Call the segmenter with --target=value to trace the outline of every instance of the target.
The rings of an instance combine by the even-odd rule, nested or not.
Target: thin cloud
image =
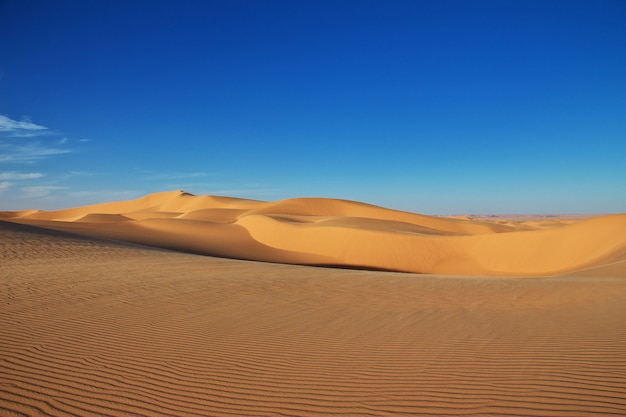
[[[27,173],[7,172],[0,172],[0,180],[26,180],[40,178],[44,176],[44,174],[38,173]]]
[[[50,131],[47,127],[37,124],[26,118],[21,121],[14,120],[9,117],[4,115],[0,115],[0,163],[32,163],[53,156],[67,153],[71,150],[61,146],[70,141],[65,137],[56,140],[56,144],[44,145],[37,140],[29,140],[27,139],[42,136],[59,136],[58,132]]]
[[[7,181],[4,181],[0,182],[0,194],[1,194],[9,190],[11,187],[13,183]]]
[[[63,206],[67,199],[62,191],[68,187],[53,185],[42,185],[36,186],[18,187],[16,182],[4,181],[0,181],[0,196],[6,196],[0,199],[0,210],[8,210],[13,211],[27,209],[57,209]]]
[[[0,115],[0,132],[9,133],[9,136],[16,137],[28,137],[37,136],[48,130],[48,128],[34,123],[26,119],[22,121],[17,121],[10,118],[4,115]]]
[[[55,186],[31,186],[27,187],[21,187],[22,196],[26,198],[39,198],[47,196],[54,191],[63,190],[61,189],[66,189],[69,187]]]
[[[71,152],[71,150],[44,146],[35,143],[35,144],[24,145],[6,144],[0,144],[0,163],[32,163],[48,157],[64,154]]]
[[[52,133],[53,132],[47,130],[45,131],[19,131],[9,132],[8,137],[15,138],[29,138],[38,137],[46,135],[51,135]],[[0,131],[1,134],[3,132],[1,131]]]

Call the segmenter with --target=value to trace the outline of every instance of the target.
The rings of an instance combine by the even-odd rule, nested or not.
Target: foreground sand
[[[447,277],[397,273],[332,269],[222,259],[166,251],[72,235],[15,223],[0,222],[0,415],[111,416],[392,416],[416,415],[429,416],[565,416],[626,415],[626,283],[621,262],[606,263],[567,276],[540,278]]]
[[[210,196],[194,196],[181,190],[154,194],[135,200],[101,204],[51,212],[33,211],[0,214],[11,221],[187,252],[232,258],[293,264],[336,266],[432,274],[486,276],[547,276],[606,266],[623,271],[620,276],[626,277],[626,214],[607,215],[578,221],[555,218],[472,219],[442,218],[392,210],[352,201],[315,198],[304,198],[269,202]]]

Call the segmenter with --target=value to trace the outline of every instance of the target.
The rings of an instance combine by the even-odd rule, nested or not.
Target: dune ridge
[[[626,279],[611,276],[608,264],[584,271],[591,275],[536,278],[449,277],[261,263],[187,254],[0,220],[0,416],[295,416],[468,416],[581,417],[626,415]],[[133,222],[124,221],[135,232],[149,230]],[[91,226],[82,222],[57,222],[66,225]],[[193,231],[198,226],[192,221],[183,223]],[[168,223],[177,219],[153,219]]]
[[[272,202],[213,196],[198,196],[179,190],[153,194],[134,200],[99,204],[56,211],[26,211],[2,214],[4,218],[12,221],[200,254],[289,264],[326,265],[418,273],[472,276],[544,276],[568,273],[582,269],[597,268],[607,263],[626,263],[626,214],[607,215],[578,221],[542,221],[507,222],[468,218],[443,218],[393,210],[354,201],[318,198],[297,198]]]

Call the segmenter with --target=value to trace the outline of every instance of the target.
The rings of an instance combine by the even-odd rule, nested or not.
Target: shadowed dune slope
[[[547,276],[596,267],[626,259],[626,214],[604,216],[578,221],[561,222],[551,217],[547,222],[536,221],[512,222],[479,220],[468,218],[441,218],[393,210],[353,201],[317,198],[302,198],[270,202],[211,196],[197,196],[181,191],[153,194],[136,200],[101,204],[51,212],[29,211],[3,214],[13,221],[195,253],[243,259],[295,264],[327,265],[446,275]]]
[[[8,222],[0,220],[0,416],[261,416],[321,417],[326,416],[468,416],[581,417],[626,415],[626,279],[610,276],[609,264],[587,270],[591,275],[533,279],[437,276],[333,269],[232,260],[167,251]],[[122,222],[134,232],[165,231],[177,219],[158,219],[149,228],[131,221]],[[244,226],[215,223],[219,227],[231,227],[222,238],[246,242]],[[181,227],[209,233],[192,221]],[[61,222],[87,228],[89,223]]]

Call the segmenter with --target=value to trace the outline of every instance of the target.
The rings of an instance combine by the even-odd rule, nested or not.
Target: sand
[[[571,416],[626,415],[626,277],[624,273],[623,214],[532,227],[527,220],[440,219],[339,200],[302,199],[271,203],[164,192],[138,200],[52,212],[4,213],[0,228],[0,415],[221,416],[440,416]],[[451,248],[471,250],[450,270],[471,272],[457,276],[314,267],[199,256],[188,252],[292,263],[327,264],[389,269],[390,253],[372,256],[387,244],[395,244],[390,234],[402,241],[395,256],[404,256],[403,245],[438,243],[424,259],[435,258]],[[352,264],[356,251],[345,247],[349,238],[357,249],[373,251]],[[478,276],[483,269],[493,275],[504,269],[506,277]],[[520,275],[519,264],[540,274]],[[487,253],[515,259],[488,260]],[[328,250],[312,243],[335,243]],[[385,242],[361,242],[368,236]],[[564,273],[538,277],[556,269]]]
[[[626,276],[626,213],[579,220],[551,218],[443,218],[398,211],[352,201],[316,198],[302,198],[270,202],[211,196],[195,196],[180,190],[153,194],[136,200],[108,203],[49,212],[29,211],[3,214],[11,221],[193,253],[240,259],[304,265],[333,266],[430,274],[469,276],[550,276],[619,262],[625,265],[622,276]]]

